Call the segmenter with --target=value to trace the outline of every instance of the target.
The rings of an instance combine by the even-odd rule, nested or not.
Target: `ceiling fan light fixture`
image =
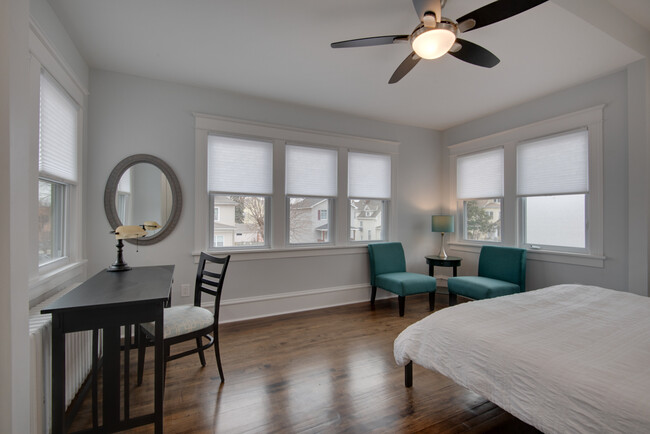
[[[456,27],[451,23],[441,22],[434,28],[430,28],[425,26],[421,26],[416,29],[411,36],[411,42],[413,50],[418,56],[424,59],[436,59],[447,53],[454,43],[456,39]]]

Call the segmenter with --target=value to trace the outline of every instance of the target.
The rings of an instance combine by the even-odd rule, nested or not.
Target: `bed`
[[[406,384],[412,383],[412,363],[437,371],[470,390],[479,394],[525,422],[547,433],[596,432],[650,433],[650,298],[593,286],[575,285],[559,285],[538,290],[491,299],[471,302],[443,309],[406,328],[394,342],[394,354],[397,365],[405,366]]]

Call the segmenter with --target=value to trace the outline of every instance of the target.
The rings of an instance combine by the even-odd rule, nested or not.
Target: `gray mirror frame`
[[[162,171],[165,175],[170,185],[172,196],[172,207],[170,216],[166,223],[161,230],[153,235],[137,239],[126,239],[125,241],[132,244],[136,244],[141,246],[154,244],[161,241],[171,233],[178,223],[182,208],[182,194],[179,181],[174,172],[168,164],[161,159],[152,155],[146,154],[136,154],[126,158],[119,162],[111,172],[107,181],[104,194],[104,207],[106,216],[113,230],[123,224],[118,216],[115,198],[119,181],[124,172],[133,165],[141,163],[148,163],[153,165]]]

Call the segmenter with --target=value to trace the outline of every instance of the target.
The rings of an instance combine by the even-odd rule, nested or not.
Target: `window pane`
[[[348,196],[353,197],[367,197],[381,199],[387,199],[391,197],[391,155],[370,154],[350,152],[348,155]]]
[[[265,246],[265,238],[267,198],[262,196],[223,196],[211,195],[211,228],[210,247],[232,247]]]
[[[576,195],[544,196],[524,198],[525,236],[526,244],[580,248],[586,248],[586,217],[585,210],[586,194]]]
[[[350,241],[380,241],[386,239],[384,228],[384,206],[387,201],[366,199],[350,200]]]
[[[333,197],[337,195],[337,164],[338,154],[336,150],[311,147],[297,146],[288,145],[286,148],[286,194],[290,195],[323,196]]]
[[[208,191],[213,192],[239,193],[265,195],[272,193],[273,171],[273,143],[267,142],[232,138],[210,135],[208,139]]]
[[[559,135],[522,144],[517,147],[517,194],[522,196],[560,194],[565,193],[583,193],[589,191],[589,171],[588,130],[582,130],[575,132]]]
[[[457,157],[457,199],[463,199],[490,198],[503,196],[504,192],[504,148],[498,148],[489,151],[473,154],[461,156]]]
[[[39,179],[39,232],[38,236],[39,244],[39,265],[55,260],[64,256],[64,235],[65,185],[57,183]]]
[[[329,216],[330,200],[327,198],[317,198],[289,197],[289,244],[322,243],[329,242]]]
[[[464,217],[464,238],[467,240],[501,242],[501,225],[502,203],[502,199],[482,199],[480,200],[473,200],[463,201]]]
[[[77,120],[78,112],[77,105],[51,76],[43,71],[40,80],[39,137],[39,172],[47,177],[73,183],[77,181]]]

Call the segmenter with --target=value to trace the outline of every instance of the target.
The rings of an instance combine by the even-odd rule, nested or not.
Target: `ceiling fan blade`
[[[389,80],[389,84],[393,84],[396,83],[404,77],[421,59],[415,52],[412,52],[398,67],[393,74]]]
[[[424,20],[424,16],[425,12],[430,11],[436,14],[436,22],[441,22],[442,12],[441,0],[413,0],[413,4],[416,12],[421,22],[425,21]]]
[[[541,4],[548,0],[498,0],[458,18],[458,27],[461,32],[465,32],[489,25],[506,19],[528,10]]]
[[[338,48],[361,47],[383,45],[387,45],[392,44],[398,42],[404,42],[408,41],[409,35],[390,35],[386,36],[382,36],[363,38],[349,40],[331,43],[331,48]]]
[[[459,59],[472,64],[488,68],[492,68],[500,62],[500,59],[486,49],[478,45],[468,41],[459,38],[456,39],[456,43],[449,52],[449,54]],[[455,48],[460,44],[460,48]]]

